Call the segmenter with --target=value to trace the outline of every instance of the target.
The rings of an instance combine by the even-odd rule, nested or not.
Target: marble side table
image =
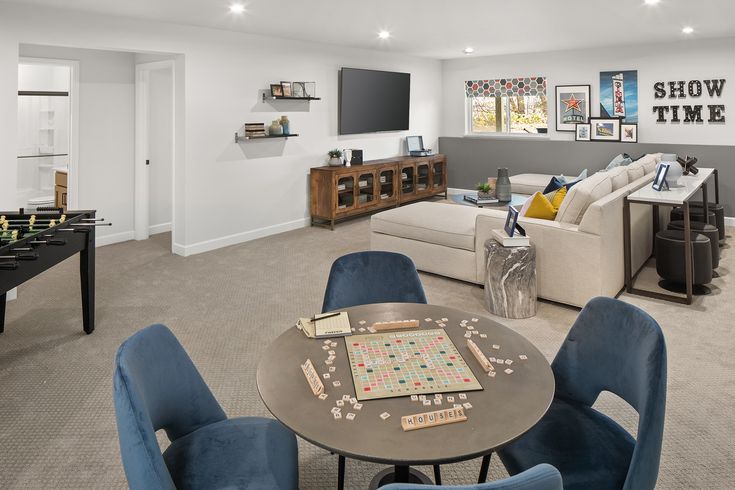
[[[537,288],[536,284],[535,249],[533,243],[528,247],[504,247],[494,239],[488,239],[484,245],[487,253],[485,291],[486,308],[493,314],[505,318],[527,318],[535,316],[537,309]]]

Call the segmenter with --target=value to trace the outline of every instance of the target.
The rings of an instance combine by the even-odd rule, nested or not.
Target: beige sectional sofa
[[[656,165],[660,160],[660,154],[647,155],[630,165],[596,173],[571,188],[554,221],[521,217],[520,221],[536,248],[537,288],[539,297],[558,302],[581,307],[594,296],[615,296],[623,288],[623,200],[625,196],[652,181]],[[445,203],[421,202],[372,215],[371,221],[371,249],[401,252],[412,258],[420,270],[483,285],[486,273],[484,244],[492,235],[492,230],[503,227],[506,215],[505,209],[481,208]],[[650,206],[631,205],[633,265],[636,270],[650,255],[652,247],[652,215]],[[551,175],[544,178],[526,179],[521,189],[514,183],[513,191],[517,193],[522,189],[526,194],[543,190]]]

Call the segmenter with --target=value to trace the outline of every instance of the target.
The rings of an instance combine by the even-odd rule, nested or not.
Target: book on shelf
[[[338,184],[337,186],[337,190],[340,191],[347,189],[345,184]]]
[[[386,183],[386,177],[384,176],[380,176],[380,182],[382,183]]]
[[[504,247],[525,247],[530,246],[530,238],[526,235],[527,236],[519,235],[515,235],[510,238],[504,229],[492,229],[493,238]]]
[[[381,199],[387,199],[391,196],[389,194],[385,193],[384,193],[380,195]]]
[[[494,204],[500,201],[496,198],[479,198],[475,195],[466,194],[463,198],[464,200],[472,203],[477,205],[488,204]]]
[[[360,180],[359,183],[359,187],[366,187],[368,184],[369,183],[365,180]]]

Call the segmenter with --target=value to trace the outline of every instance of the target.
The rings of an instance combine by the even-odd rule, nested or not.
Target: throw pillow
[[[549,183],[546,187],[542,193],[547,194],[550,192],[558,190],[562,187],[566,187],[567,191],[574,185],[587,178],[587,169],[584,169],[574,180],[568,181],[563,175],[559,176],[553,176]]]
[[[606,168],[608,170],[621,166],[626,166],[633,162],[631,158],[628,154],[624,153],[620,154],[613,158]]]
[[[523,215],[525,217],[552,220],[556,217],[557,210],[553,207],[551,202],[540,192],[537,192],[527,200],[522,209]]]
[[[552,206],[557,213],[563,201],[567,194],[567,187],[562,187],[555,193],[554,198],[550,200]]]

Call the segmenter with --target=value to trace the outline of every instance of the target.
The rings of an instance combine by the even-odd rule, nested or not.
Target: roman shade
[[[535,77],[501,78],[495,79],[473,80],[469,80],[465,82],[465,90],[467,98],[478,97],[526,96],[531,96],[546,95],[546,77],[537,76]]]

